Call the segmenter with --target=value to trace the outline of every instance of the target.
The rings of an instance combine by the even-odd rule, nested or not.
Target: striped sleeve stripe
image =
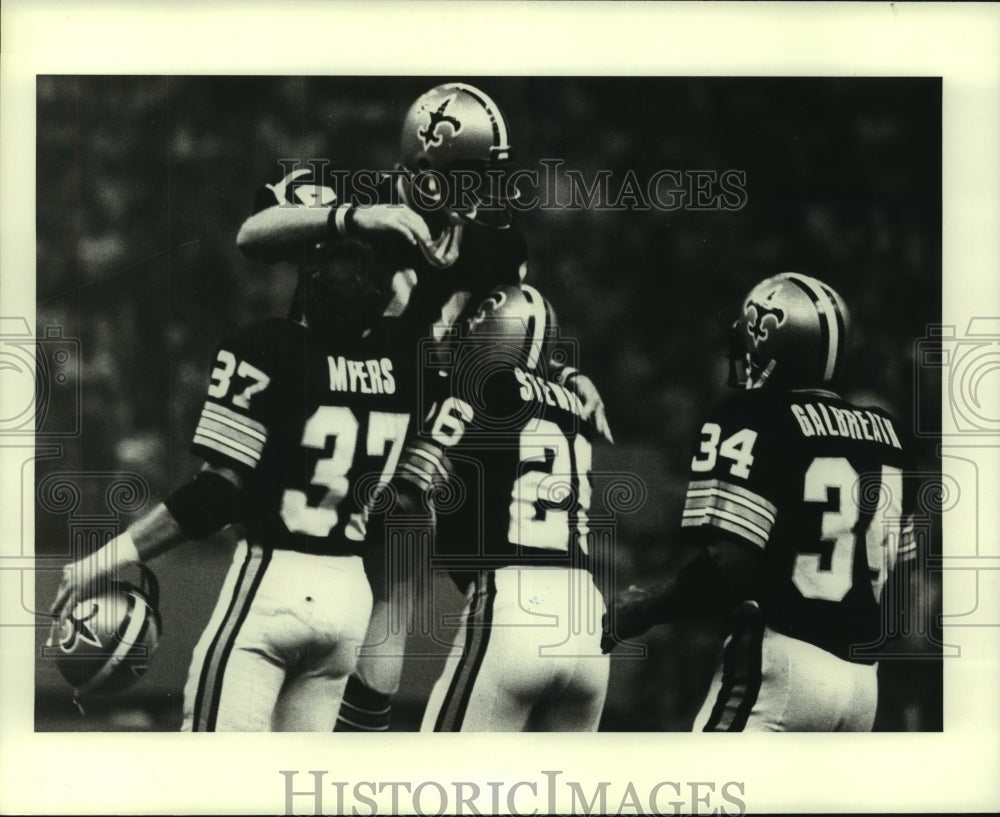
[[[226,425],[219,423],[212,419],[203,415],[197,428],[197,433],[203,433],[214,438],[224,438],[236,446],[255,453],[259,457],[266,443],[255,436],[250,436],[243,432]]]
[[[255,437],[263,442],[267,440],[267,428],[261,423],[246,416],[233,411],[217,403],[207,400],[203,410],[203,416],[209,416],[216,420],[241,430],[249,436]]]
[[[756,538],[766,541],[770,534],[771,525],[754,518],[745,512],[733,512],[723,507],[708,506],[700,508],[685,508],[682,514],[682,519],[687,525],[711,524],[715,518],[724,519],[735,525],[742,526]]]
[[[900,541],[897,553],[897,561],[907,561],[915,559],[917,554],[917,545],[914,524],[911,522],[903,526],[900,535]]]
[[[907,561],[915,558],[917,554],[917,545],[915,535],[915,527],[912,521],[908,521],[902,528],[897,553],[897,561]]]
[[[751,501],[770,517],[773,522],[777,511],[776,506],[760,495],[744,487],[718,479],[709,480],[694,480],[689,483],[689,496],[692,492],[708,489],[714,489],[725,492],[735,497],[741,497]]]
[[[688,486],[687,498],[684,504],[684,508],[711,507],[725,508],[735,513],[746,515],[751,522],[755,522],[770,531],[778,512],[777,508],[763,497],[744,487],[716,479],[693,480]]]
[[[765,547],[770,532],[740,517],[715,508],[706,508],[683,512],[681,527],[695,527],[708,524],[738,535],[761,548]]]
[[[770,530],[775,518],[773,514],[748,500],[718,490],[689,492],[685,505],[685,510],[713,507],[723,509],[746,518],[750,521]]]
[[[206,400],[202,414],[211,414],[214,419],[221,421],[228,420],[235,424],[235,428],[241,428],[248,434],[263,440],[267,440],[267,426],[250,417],[236,412],[210,400]]]
[[[424,471],[415,467],[408,463],[401,463],[399,470],[399,477],[415,484],[423,490],[429,489],[433,483],[431,476]]]
[[[254,468],[259,457],[252,457],[236,449],[229,446],[225,441],[212,439],[206,436],[202,433],[198,431],[195,435],[193,440],[194,444],[209,448],[223,454],[231,459]]]
[[[224,434],[220,434],[203,426],[199,426],[196,432],[196,436],[201,436],[213,440],[250,457],[255,461],[260,460],[260,452],[235,440]]]
[[[425,471],[429,469],[422,463],[426,463],[440,476],[446,479],[448,475],[439,455],[435,452],[423,448],[419,448],[408,446],[405,450],[405,461],[411,464],[415,467],[422,466]]]
[[[268,437],[266,427],[258,421],[240,414],[209,399],[205,404],[195,432],[194,443],[212,449],[235,461],[254,468],[259,461]]]

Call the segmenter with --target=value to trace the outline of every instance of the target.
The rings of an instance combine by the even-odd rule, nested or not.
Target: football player
[[[681,522],[685,566],[661,584],[624,593],[614,604],[613,637],[605,640],[606,649],[652,625],[685,617],[728,616],[729,628],[721,663],[694,729],[708,731],[869,731],[874,723],[877,695],[877,649],[886,633],[883,624],[901,593],[884,593],[891,571],[913,563],[915,552],[904,430],[885,410],[852,405],[830,389],[843,368],[849,329],[848,311],[842,298],[825,282],[797,273],[784,273],[759,282],[746,297],[732,330],[731,375],[736,391],[704,421],[690,467],[690,480]]]
[[[506,117],[493,99],[474,85],[453,82],[434,87],[415,100],[405,115],[400,133],[399,164],[390,171],[373,173],[371,169],[334,167],[327,162],[311,161],[287,167],[283,179],[258,191],[253,214],[241,227],[236,243],[249,258],[266,261],[295,261],[302,250],[360,235],[372,243],[388,267],[393,270],[393,297],[386,314],[400,316],[410,335],[407,351],[415,356],[420,339],[441,336],[498,285],[519,283],[527,273],[527,247],[514,223],[510,200],[518,192],[508,185],[505,174],[510,165],[511,145]],[[343,730],[385,731],[390,723],[391,699],[399,687],[406,633],[389,622],[408,622],[412,615],[412,584],[390,580],[388,588],[378,580],[371,630],[356,673],[349,682],[337,728]],[[603,401],[590,380],[576,371],[563,371],[567,385],[582,398],[585,411],[610,440]],[[464,527],[444,535],[470,536]],[[414,408],[422,413],[430,404]]]
[[[496,285],[521,281],[527,269],[527,249],[521,233],[513,227],[505,174],[510,164],[511,148],[506,120],[499,106],[479,88],[463,83],[449,83],[432,88],[413,103],[404,117],[400,138],[400,162],[394,169],[344,168],[314,160],[286,167],[283,179],[258,191],[252,216],[241,226],[236,243],[248,257],[263,261],[296,260],[304,247],[364,235],[395,272],[393,312],[408,315],[422,338],[429,327],[451,325],[474,296],[481,299]]]
[[[329,731],[369,622],[373,595],[362,563],[369,509],[375,494],[393,475],[410,425],[415,377],[392,334],[395,322],[381,317],[390,293],[388,271],[381,272],[369,248],[355,241],[326,247],[303,260],[298,304],[302,320],[271,319],[243,328],[220,342],[191,449],[206,461],[199,474],[92,556],[67,566],[52,612],[63,616],[93,583],[131,563],[147,560],[188,539],[201,539],[234,522],[245,529],[209,623],[195,648],[184,696],[184,731]]]
[[[547,366],[557,326],[553,308],[533,287],[523,284],[497,288],[467,323],[465,334],[457,343],[449,372],[450,394],[429,414],[427,434],[406,449],[394,486],[398,502],[411,512],[426,495],[439,491],[464,495],[463,507],[479,508],[479,533],[461,542],[449,541],[435,549],[433,565],[447,569],[466,594],[466,603],[451,653],[428,701],[422,731],[596,731],[602,712],[610,666],[599,645],[604,602],[588,568],[588,512],[591,493],[592,441],[599,433],[592,420],[586,419],[580,398],[553,378]]]

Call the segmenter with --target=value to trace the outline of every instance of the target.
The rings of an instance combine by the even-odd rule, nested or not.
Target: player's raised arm
[[[328,225],[333,208],[297,206],[285,207],[274,205],[252,215],[241,225],[237,238],[237,246],[247,258],[271,263],[283,260],[291,260],[295,254],[328,238]]]
[[[251,216],[243,223],[237,236],[237,245],[248,258],[271,262],[289,259],[293,255],[323,242],[360,234],[383,233],[397,233],[413,246],[431,243],[430,235],[425,221],[406,205],[375,204],[365,207],[343,205],[336,207],[312,206],[272,206]]]
[[[424,219],[401,202],[383,203],[366,202],[361,206],[350,200],[345,190],[337,191],[347,173],[327,173],[325,165],[295,167],[276,184],[265,185],[256,195],[253,214],[242,224],[237,236],[237,246],[249,258],[271,263],[279,261],[297,261],[302,253],[329,241],[363,234],[396,233],[412,245],[431,243],[430,234]]]

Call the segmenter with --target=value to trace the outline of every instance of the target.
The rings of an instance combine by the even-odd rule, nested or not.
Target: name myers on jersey
[[[847,437],[852,439],[878,442],[902,450],[902,446],[891,421],[887,418],[868,410],[854,409],[843,409],[817,402],[818,403],[790,404],[790,410],[797,421],[802,434],[807,437],[820,436]]]
[[[349,360],[342,356],[328,356],[331,391],[350,392],[368,394],[395,394],[396,386],[392,372],[393,368],[392,361],[387,358],[360,360]]]
[[[580,398],[561,385],[546,380],[516,367],[514,373],[521,386],[519,395],[523,401],[528,402],[534,401],[552,406],[557,406],[578,416],[583,417],[584,411]]]

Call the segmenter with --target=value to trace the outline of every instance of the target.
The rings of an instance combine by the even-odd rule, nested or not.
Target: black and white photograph
[[[564,44],[546,61],[538,35],[493,54],[530,11],[484,35],[502,4],[415,4],[346,9],[336,38],[337,7],[271,14],[252,4],[235,30],[258,35],[212,63],[201,48],[148,60],[126,46],[120,60],[28,59],[3,89],[32,160],[12,161],[11,117],[5,108],[2,338],[4,534],[3,664],[21,666],[4,699],[4,784],[27,768],[9,813],[751,813],[755,811],[909,810],[916,791],[936,810],[976,810],[995,794],[995,689],[997,637],[995,503],[1000,314],[996,300],[997,128],[981,90],[999,79],[978,38],[953,76],[939,51],[911,60],[906,49],[935,23],[911,5],[887,10],[912,24],[881,71],[866,45],[857,64],[817,34],[815,58],[788,29],[777,29],[806,64],[774,63],[757,42],[739,59],[634,62],[625,43],[592,64]],[[114,751],[127,769],[161,764],[159,783],[147,767],[117,792],[41,784],[90,748]],[[406,63],[384,21],[388,13],[432,21],[461,58]],[[930,777],[878,783],[911,754],[913,767],[969,776],[950,801]],[[597,15],[583,28],[549,6],[539,28],[580,32],[578,45],[604,43]],[[625,4],[643,48],[654,40],[641,22],[668,24],[670,15]],[[825,767],[859,766],[857,786],[817,789]],[[895,30],[861,3],[857,32]],[[828,9],[831,37],[853,21]],[[315,48],[344,48],[325,70]],[[369,30],[375,52],[345,38]],[[782,763],[795,771],[793,785],[776,784]],[[13,735],[34,757],[10,755]],[[204,26],[225,40],[226,21]]]

